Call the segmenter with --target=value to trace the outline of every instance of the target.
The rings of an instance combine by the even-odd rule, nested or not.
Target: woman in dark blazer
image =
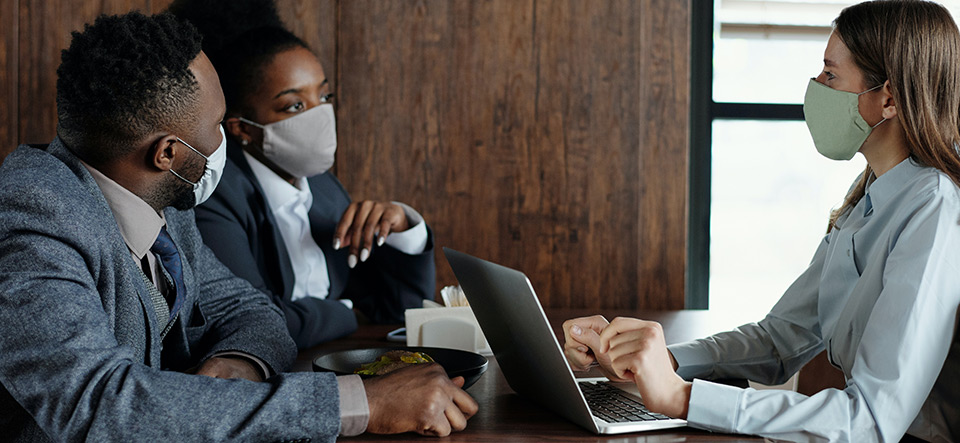
[[[284,312],[290,334],[301,349],[354,332],[359,318],[381,323],[402,323],[405,308],[420,307],[423,299],[434,297],[435,277],[432,234],[420,215],[410,207],[396,202],[366,201],[354,202],[330,170],[337,146],[331,89],[318,59],[303,42],[283,27],[271,0],[208,2],[176,0],[169,9],[175,14],[192,22],[204,35],[204,50],[218,71],[227,106],[223,124],[228,138],[228,160],[220,183],[213,196],[196,210],[197,223],[206,243],[223,263],[237,274],[268,294]]]

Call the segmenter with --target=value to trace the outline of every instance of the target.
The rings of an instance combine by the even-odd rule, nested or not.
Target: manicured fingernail
[[[360,262],[364,262],[369,258],[370,254],[369,250],[365,248],[361,250],[360,255]]]
[[[382,236],[378,238],[377,242],[377,246],[381,246],[383,245],[385,241],[385,237]]]
[[[582,334],[582,331],[580,327],[576,325],[575,325],[571,327],[571,333],[578,336]]]
[[[340,247],[340,240],[339,238],[335,238],[333,244],[333,248],[334,250],[338,250]]]
[[[355,255],[351,254],[348,257],[348,265],[351,269],[355,267],[357,263],[357,258]]]

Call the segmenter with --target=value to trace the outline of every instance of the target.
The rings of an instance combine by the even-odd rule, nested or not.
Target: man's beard
[[[196,198],[193,189],[193,187],[177,179],[181,183],[174,192],[173,200],[171,201],[170,205],[176,209],[181,210],[186,210],[194,208],[196,204]]]
[[[194,186],[175,176],[171,173],[169,177],[170,182],[167,188],[161,191],[164,195],[163,201],[169,202],[167,205],[179,210],[187,210],[196,207],[196,198],[193,190]],[[201,176],[197,180],[201,180],[205,171],[202,161],[193,160],[188,162],[183,166],[182,171],[178,171],[180,174],[189,179],[195,176]]]

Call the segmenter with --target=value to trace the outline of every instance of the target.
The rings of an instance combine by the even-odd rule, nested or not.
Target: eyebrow
[[[837,67],[836,63],[834,61],[825,58],[823,61],[825,66],[836,67]]]
[[[278,98],[282,96],[283,95],[291,93],[297,93],[301,91],[301,89],[299,88],[293,88],[285,90],[284,90],[275,95],[274,98]],[[324,79],[319,85],[321,88],[328,83],[328,79]]]

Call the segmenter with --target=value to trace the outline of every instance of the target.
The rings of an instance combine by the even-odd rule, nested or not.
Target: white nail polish
[[[385,242],[385,237],[382,237],[382,236],[378,238],[377,242],[377,246],[383,246],[383,245]]]
[[[365,248],[361,250],[360,255],[360,262],[364,262],[369,258],[370,254],[369,250]]]
[[[357,263],[357,258],[355,255],[351,254],[348,257],[348,265],[351,269],[355,267]]]
[[[340,240],[339,238],[335,238],[333,244],[333,248],[334,250],[338,250],[340,247]]]

